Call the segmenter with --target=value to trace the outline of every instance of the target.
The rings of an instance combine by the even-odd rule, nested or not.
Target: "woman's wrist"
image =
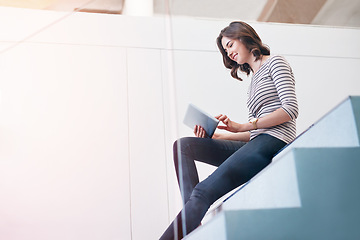
[[[257,124],[259,119],[258,118],[254,118],[249,121],[249,122],[251,125],[250,130],[257,130],[258,128]]]
[[[244,132],[244,124],[238,123],[236,123],[235,128],[234,134],[235,133],[240,132]]]
[[[244,131],[249,131],[254,130],[254,125],[250,122],[243,124],[246,126],[246,130]]]
[[[214,133],[212,137],[212,139],[221,139],[222,134],[220,133]]]
[[[235,129],[234,133],[239,132],[245,132],[253,130],[257,130],[258,128],[258,120],[260,119],[255,118],[246,123],[235,123],[234,129]]]
[[[243,124],[238,123],[236,127],[236,132],[246,132],[254,129],[253,126],[253,124],[249,122],[245,123],[241,123]]]

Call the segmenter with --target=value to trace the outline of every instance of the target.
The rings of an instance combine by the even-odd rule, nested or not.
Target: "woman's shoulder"
[[[271,62],[283,61],[287,62],[287,61],[284,56],[280,55],[270,55],[268,61]]]
[[[279,65],[285,65],[289,67],[290,67],[290,66],[288,62],[284,56],[278,55],[271,55],[268,60],[268,62],[271,68],[274,67],[275,67]]]

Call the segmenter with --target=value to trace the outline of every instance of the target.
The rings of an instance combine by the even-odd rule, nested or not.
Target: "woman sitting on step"
[[[237,75],[240,71],[252,76],[248,94],[247,106],[249,111],[249,122],[239,123],[230,120],[228,116],[221,114],[215,117],[222,123],[218,128],[226,130],[230,133],[215,133],[212,138],[207,138],[204,129],[200,126],[195,126],[194,132],[197,137],[188,137],[180,139],[174,143],[174,159],[177,176],[180,187],[184,205],[183,209],[167,229],[160,239],[181,239],[199,226],[206,212],[215,201],[230,191],[247,182],[269,164],[276,153],[296,137],[296,119],[298,115],[298,108],[295,90],[295,80],[290,66],[283,56],[271,55],[268,47],[263,44],[259,36],[251,26],[244,22],[232,22],[229,26],[222,30],[217,39],[217,44],[222,56],[225,67],[231,69],[231,76],[241,81],[243,80]],[[208,177],[200,183],[194,160],[217,166],[216,170]]]

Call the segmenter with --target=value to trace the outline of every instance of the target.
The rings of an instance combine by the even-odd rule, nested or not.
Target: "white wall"
[[[241,82],[231,79],[229,73],[222,65],[221,57],[216,48],[215,39],[221,29],[231,21],[187,18],[137,17],[79,13],[73,14],[46,11],[0,8],[0,216],[0,237],[7,239],[157,239],[180,208],[180,202],[172,162],[172,141],[180,136],[191,135],[191,129],[187,129],[181,122],[188,103],[192,102],[212,114],[226,113],[239,122],[247,121],[247,116],[245,104],[248,80]],[[284,55],[292,65],[297,79],[297,91],[301,110],[298,122],[299,134],[349,94],[360,95],[360,86],[356,72],[360,64],[360,29],[349,29],[252,23],[265,43],[269,44],[273,52]],[[201,177],[205,177],[211,169],[202,167]],[[172,32],[167,31],[169,25]]]

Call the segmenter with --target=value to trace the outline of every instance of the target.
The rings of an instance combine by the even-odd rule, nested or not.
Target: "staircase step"
[[[221,213],[213,219],[190,234],[186,239],[237,239],[328,239],[360,239],[360,223],[358,219],[360,212],[360,184],[360,146],[352,148],[308,148],[292,149],[288,155],[292,155],[293,167],[297,182],[297,190],[299,194],[299,206],[279,207],[275,208],[264,205],[246,209],[242,207],[237,209],[224,207]],[[279,195],[271,194],[271,190],[277,188],[276,181],[268,184],[268,191],[254,187],[253,191],[258,191],[253,193],[254,197],[263,198],[262,202],[271,201],[275,198],[287,198],[286,194]],[[278,175],[278,169],[274,166],[265,171],[269,173],[268,177],[263,174],[252,181],[242,190],[249,188],[258,181],[269,177],[286,179]],[[241,197],[246,198],[240,190],[238,199],[241,203]],[[283,158],[278,161],[291,161],[291,158]],[[225,202],[224,206],[229,203]]]
[[[290,144],[274,157],[272,164],[271,164],[251,180],[257,179],[256,184],[252,184],[252,187],[244,186],[240,187],[231,195],[226,197],[224,201],[228,201],[234,203],[237,208],[249,209],[268,207],[268,208],[285,207],[297,207],[299,198],[296,189],[296,183],[294,186],[294,168],[293,157],[291,151],[296,148],[343,147],[359,147],[360,137],[360,96],[349,96],[332,110],[314,124],[306,131],[299,136]],[[260,189],[262,192],[271,194],[274,198],[265,201],[257,197],[258,191],[252,189]],[[223,208],[232,208],[229,204],[225,205],[221,203],[216,206],[211,208],[217,213]],[[267,173],[267,168],[272,168],[276,165],[273,171],[277,171],[276,175],[279,178],[273,178],[273,174]],[[243,192],[241,196],[247,196],[247,198],[242,197],[241,201],[235,197],[239,191]],[[288,162],[282,162],[277,165],[278,160],[284,157],[290,159]],[[270,190],[267,186],[270,183],[277,187]],[[259,179],[261,175],[265,175],[264,179]],[[275,198],[275,196],[283,196],[280,198]]]
[[[306,130],[301,134],[290,144],[277,155],[274,160],[281,158],[282,155],[294,148],[307,147],[307,148],[330,147],[353,147],[360,146],[360,96],[349,96]]]

